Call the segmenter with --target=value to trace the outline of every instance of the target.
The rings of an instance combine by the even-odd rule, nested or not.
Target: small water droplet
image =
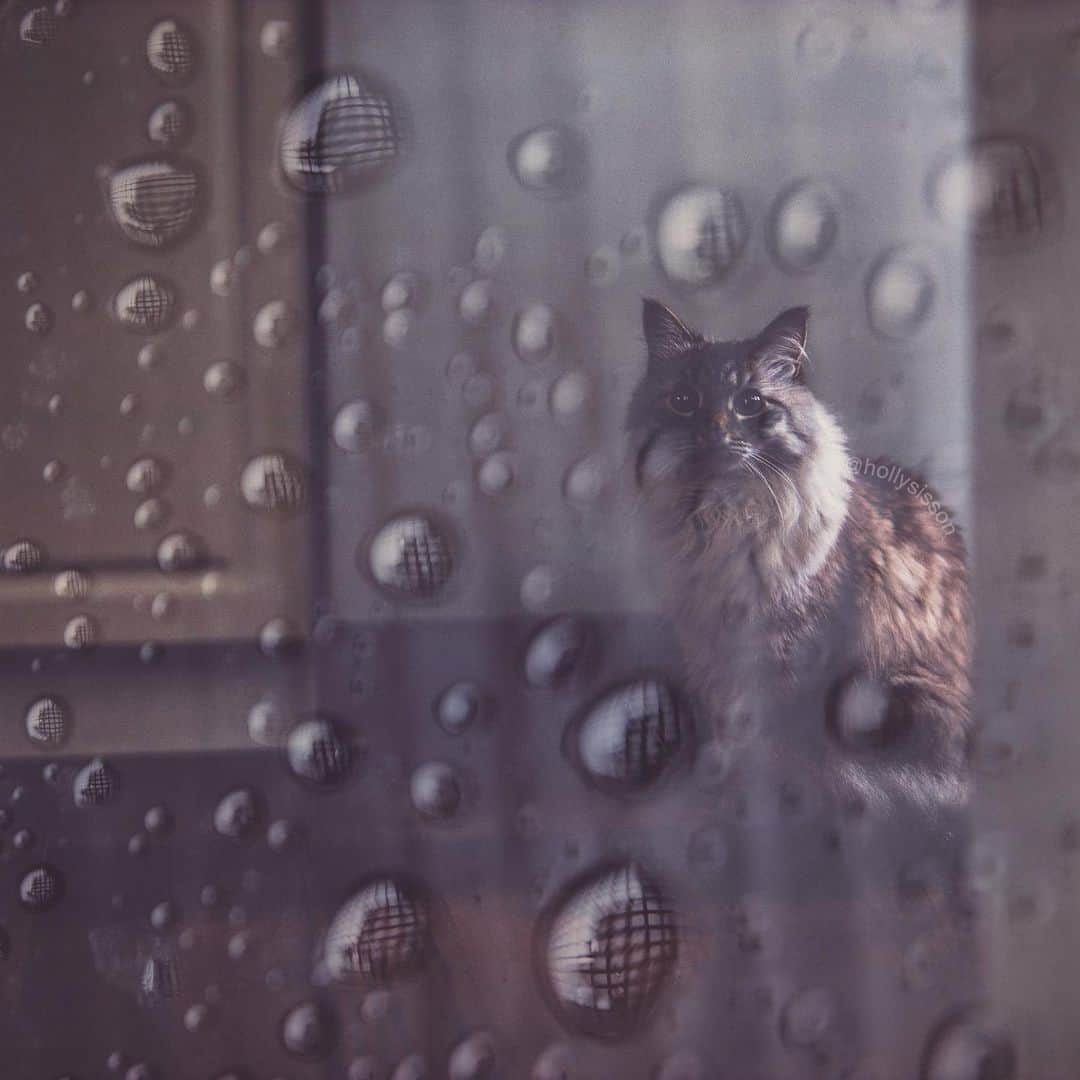
[[[411,271],[400,271],[392,276],[384,285],[381,294],[381,304],[384,311],[388,313],[395,310],[416,306],[420,297],[420,281],[418,275]]]
[[[537,363],[548,359],[556,349],[556,316],[552,308],[545,304],[534,303],[519,311],[515,316],[512,327],[512,344],[517,357],[527,363]]]
[[[175,19],[169,18],[157,22],[149,32],[146,44],[146,56],[152,71],[164,82],[172,84],[186,83],[192,75],[195,64],[195,54],[193,40],[188,30]]]
[[[918,256],[906,249],[897,249],[883,257],[872,270],[867,285],[867,305],[871,326],[884,337],[896,339],[906,338],[916,332],[926,320],[935,302],[936,288],[932,273]]]
[[[422,765],[415,770],[410,781],[410,795],[412,803],[417,812],[424,817],[432,819],[446,819],[455,815],[461,803],[462,795],[461,785],[453,768],[443,763],[434,762]]]
[[[272,19],[265,22],[260,31],[260,48],[264,55],[273,60],[283,60],[287,58],[293,53],[295,46],[295,35],[291,23],[282,19]]]
[[[523,577],[520,589],[521,602],[526,609],[534,611],[544,610],[550,603],[555,593],[558,582],[558,577],[556,573],[549,565],[539,565],[529,570]]]
[[[253,322],[253,335],[256,342],[262,349],[273,350],[280,348],[291,336],[293,328],[293,316],[289,306],[284,300],[272,300],[262,306],[257,313]]]
[[[69,620],[63,631],[63,641],[68,648],[74,650],[87,650],[97,643],[98,635],[96,623],[89,615],[78,615]]]
[[[362,454],[368,452],[377,446],[384,424],[381,412],[370,400],[358,399],[342,406],[336,414],[333,422],[332,431],[334,441],[339,448],[348,453]]]
[[[362,556],[376,583],[400,598],[424,598],[434,596],[446,586],[453,572],[454,558],[448,534],[432,517],[420,514],[404,514],[393,518],[378,530],[367,552]]]
[[[25,729],[30,740],[44,750],[62,745],[68,738],[70,731],[70,716],[68,707],[62,699],[54,696],[45,696],[36,700],[28,707],[25,717]]]
[[[492,1080],[496,1067],[496,1054],[494,1038],[489,1032],[481,1031],[469,1035],[452,1050],[448,1062],[448,1080]]]
[[[241,475],[240,488],[246,503],[256,510],[285,514],[295,513],[303,507],[306,501],[306,481],[303,469],[292,457],[282,452],[268,452],[256,456],[245,467]]]
[[[160,248],[185,235],[194,224],[199,204],[200,186],[197,176],[191,168],[172,161],[148,160],[131,164],[116,171],[109,179],[107,187],[108,204],[113,219],[124,235],[141,247]]]
[[[27,330],[39,336],[44,336],[50,332],[54,324],[54,318],[51,309],[43,303],[35,302],[26,309],[24,317],[24,322]]]
[[[2,561],[2,567],[5,572],[14,573],[28,573],[36,571],[42,567],[44,560],[44,554],[42,548],[34,540],[22,539],[14,542],[4,550]]]
[[[158,497],[152,497],[139,504],[133,515],[133,522],[136,528],[144,531],[153,529],[163,524],[168,519],[170,512],[169,504],[165,500]]]
[[[493,307],[493,286],[489,278],[479,278],[466,285],[461,294],[459,301],[459,313],[463,321],[472,326],[479,326],[487,322]]]
[[[504,451],[500,451],[490,455],[481,462],[477,470],[477,483],[483,493],[489,496],[498,496],[506,493],[514,483],[515,473],[513,456]]]
[[[118,786],[116,774],[108,764],[100,758],[95,758],[80,769],[75,778],[73,786],[73,797],[75,805],[81,808],[102,806],[108,803],[116,793]]]
[[[588,639],[585,624],[573,616],[560,616],[546,623],[538,629],[531,639],[526,652],[524,670],[527,682],[535,688],[548,689],[565,681],[577,666],[586,647]]]
[[[64,891],[64,880],[59,870],[49,864],[43,864],[30,869],[21,879],[19,885],[19,900],[24,907],[35,912],[44,912],[56,906],[62,898]]]
[[[587,175],[587,150],[585,140],[580,133],[564,124],[548,124],[533,128],[517,136],[509,146],[508,161],[512,174],[523,188],[546,198],[564,197],[581,186]]]
[[[454,735],[462,734],[476,722],[482,708],[482,696],[478,688],[473,683],[463,682],[452,685],[440,694],[435,703],[435,717],[438,724],[447,734]]]
[[[332,787],[343,781],[352,767],[354,755],[349,743],[333,721],[326,717],[319,716],[302,721],[293,728],[286,739],[286,756],[293,774],[300,779],[318,787]]]
[[[239,365],[229,360],[220,360],[211,364],[204,373],[203,384],[206,392],[216,397],[227,399],[235,396],[243,387],[245,382],[244,371]]]
[[[147,132],[151,141],[166,147],[177,147],[182,145],[190,138],[192,125],[190,111],[181,101],[169,100],[156,105],[148,117]]]
[[[204,563],[206,556],[202,543],[194,534],[184,531],[177,531],[166,536],[159,542],[156,555],[158,565],[163,572],[176,573],[194,570]]]
[[[248,788],[240,788],[229,792],[220,800],[214,811],[213,824],[215,831],[220,835],[234,839],[242,839],[251,835],[261,815],[259,802],[254,791]]]

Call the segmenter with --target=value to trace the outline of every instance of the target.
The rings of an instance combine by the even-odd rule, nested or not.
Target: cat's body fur
[[[804,384],[806,309],[788,312],[755,340],[713,343],[690,331],[668,310],[649,300],[644,314],[650,365],[630,407],[629,426],[641,452],[639,473],[665,577],[663,591],[682,649],[691,689],[704,706],[716,737],[735,746],[740,740],[766,738],[782,747],[784,732],[762,727],[770,715],[835,729],[831,714],[868,683],[883,690],[887,720],[860,746],[835,738],[823,740],[820,766],[832,786],[872,802],[885,789],[916,802],[959,801],[964,793],[966,739],[969,725],[969,640],[966,575],[962,542],[955,528],[942,529],[914,482],[898,488],[868,471],[852,471],[842,430]],[[757,392],[765,404],[759,417],[741,418],[733,402],[755,400],[738,395]],[[680,408],[698,402],[694,414],[668,416],[672,399]]]

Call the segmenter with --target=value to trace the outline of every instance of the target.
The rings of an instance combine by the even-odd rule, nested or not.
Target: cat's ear
[[[662,362],[676,358],[688,348],[701,343],[703,339],[691,330],[665,305],[654,299],[646,298],[643,302],[642,314],[644,335],[647,345],[650,362]]]
[[[758,336],[759,348],[776,375],[802,381],[804,377],[807,358],[806,347],[809,314],[809,308],[802,306],[787,309],[775,318]]]

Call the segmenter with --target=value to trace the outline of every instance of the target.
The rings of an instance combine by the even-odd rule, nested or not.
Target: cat
[[[707,339],[655,299],[642,305],[648,365],[630,403],[627,421],[634,451],[635,475],[650,521],[649,542],[661,556],[662,594],[685,661],[689,689],[719,745],[733,753],[750,740],[768,739],[782,757],[809,732],[817,736],[812,767],[836,795],[864,804],[902,799],[921,806],[961,805],[967,796],[971,647],[964,542],[948,510],[919,477],[888,462],[867,461],[854,468],[843,431],[806,383],[808,308],[790,308],[750,339],[725,341]]]

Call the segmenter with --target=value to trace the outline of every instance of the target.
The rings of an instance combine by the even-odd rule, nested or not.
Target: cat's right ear
[[[689,329],[668,307],[654,299],[646,298],[643,302],[642,314],[644,335],[647,345],[650,363],[657,362],[661,363],[677,358],[687,349],[701,343],[701,337]]]

